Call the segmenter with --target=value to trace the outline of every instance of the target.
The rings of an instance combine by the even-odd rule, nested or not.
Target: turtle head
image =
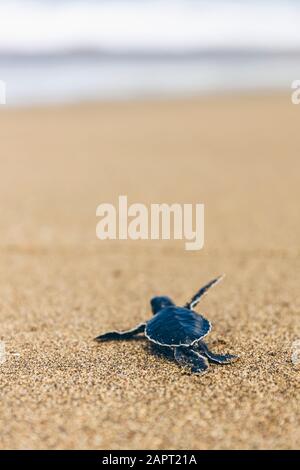
[[[166,307],[173,306],[175,305],[172,300],[168,297],[164,296],[159,296],[151,299],[150,303],[151,303],[152,312],[154,315],[164,308]]]

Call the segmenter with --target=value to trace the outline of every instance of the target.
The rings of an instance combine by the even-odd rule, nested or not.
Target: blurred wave
[[[299,1],[254,0],[250,1],[214,0],[207,1],[195,0],[130,0],[75,0],[71,1],[35,0],[1,0],[0,5],[0,54],[51,54],[77,52],[89,52],[118,55],[122,53],[133,54],[198,54],[216,51],[234,51],[243,52],[260,51],[279,52],[300,50],[300,5]]]
[[[100,98],[125,98],[137,96],[167,96],[175,94],[193,94],[215,90],[286,87],[300,72],[300,2],[295,0],[247,0],[243,1],[223,0],[54,0],[0,0],[0,79],[7,82],[8,104],[14,104]]]

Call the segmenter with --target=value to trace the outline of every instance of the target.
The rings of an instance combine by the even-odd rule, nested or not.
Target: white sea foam
[[[120,0],[76,0],[72,1],[36,0],[1,0],[0,5],[0,52],[38,53],[70,51],[92,50],[113,52],[117,51],[166,52],[170,53],[218,49],[225,50],[247,50],[251,49],[276,50],[294,50],[300,48],[300,5],[298,1],[258,0],[247,1],[217,0],[202,1],[198,0]]]
[[[46,103],[92,99],[119,99],[146,96],[162,97],[195,95],[201,93],[262,88],[284,88],[289,91],[292,80],[300,78],[300,1],[293,0],[97,0],[0,0],[0,78],[6,85],[6,106],[23,104]]]

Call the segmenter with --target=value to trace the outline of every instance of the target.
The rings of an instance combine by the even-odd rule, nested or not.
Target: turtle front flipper
[[[114,331],[105,333],[96,337],[94,340],[99,342],[103,341],[114,340],[120,340],[129,339],[136,335],[145,331],[145,329],[146,324],[142,323],[129,330],[123,331]]]
[[[183,367],[189,367],[193,373],[203,374],[207,372],[209,365],[208,361],[206,357],[193,350],[186,347],[179,346],[175,348],[174,356],[176,361]]]
[[[210,351],[206,344],[202,341],[200,341],[192,348],[196,348],[196,350],[205,355],[209,360],[209,361],[221,364],[227,364],[236,361],[238,358],[238,356],[234,355],[227,354],[223,355],[214,353]]]
[[[192,298],[191,300],[184,305],[184,307],[191,310],[196,307],[202,297],[207,293],[209,289],[217,284],[224,278],[224,274],[214,279],[201,288]]]

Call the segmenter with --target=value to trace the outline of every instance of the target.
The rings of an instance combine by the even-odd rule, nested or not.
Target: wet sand
[[[289,96],[250,96],[213,97],[190,101],[92,104],[43,109],[3,110],[0,114],[1,163],[0,184],[1,211],[0,224],[0,339],[6,343],[6,362],[0,365],[0,448],[27,449],[100,448],[117,449],[266,449],[300,448],[299,405],[299,370],[291,361],[292,342],[300,338],[299,280],[300,276],[299,239],[300,107],[291,105]],[[167,294],[182,304],[204,283],[224,271],[227,277],[207,295],[197,309],[212,321],[213,329],[206,342],[216,351],[240,354],[239,362],[225,366],[212,365],[205,377],[191,375],[171,360],[155,353],[146,341],[117,342],[98,345],[92,341],[96,335],[109,329],[128,328],[150,317],[149,300],[155,294]],[[100,241],[96,239],[96,206],[102,202],[116,203],[120,194],[126,194],[130,203],[205,203],[205,245],[202,251],[184,251],[184,241]]]

